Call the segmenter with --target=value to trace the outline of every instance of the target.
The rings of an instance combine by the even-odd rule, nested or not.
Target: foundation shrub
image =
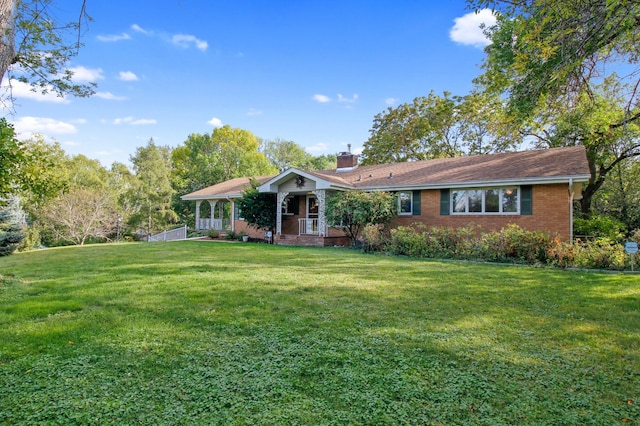
[[[384,225],[378,224],[367,224],[362,231],[363,250],[366,252],[384,252],[389,241],[389,231]]]
[[[616,242],[609,238],[600,238],[592,241],[584,242],[579,242],[574,245],[575,249],[575,260],[574,258],[575,267],[594,269],[602,269],[623,270],[628,256],[625,254],[623,245]]]
[[[426,232],[426,226],[419,224],[415,224],[408,226],[400,226],[390,231],[390,239],[388,247],[389,252],[396,255],[404,255],[414,257],[430,257],[427,245],[427,241],[425,236]]]
[[[540,231],[528,231],[514,224],[509,225],[497,232],[482,232],[480,227],[471,225],[463,228],[429,227],[417,223],[409,226],[401,226],[391,231],[389,240],[380,237],[380,232],[372,227],[370,231],[369,243],[365,243],[366,251],[386,251],[391,254],[425,258],[464,259],[507,263],[522,263],[534,265],[547,265],[565,268],[576,267],[581,268],[622,270],[630,264],[629,257],[625,254],[623,245],[609,238],[601,238],[584,242],[569,243]],[[632,238],[640,238],[640,230]]]

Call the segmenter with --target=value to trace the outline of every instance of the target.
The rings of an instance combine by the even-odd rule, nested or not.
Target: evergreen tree
[[[23,232],[24,214],[20,207],[18,197],[10,197],[6,202],[6,206],[0,210],[0,256],[5,256],[9,255],[15,251],[19,243],[23,240],[25,236]]]

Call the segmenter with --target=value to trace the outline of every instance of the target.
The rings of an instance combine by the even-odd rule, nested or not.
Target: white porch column
[[[215,229],[214,222],[215,214],[215,207],[217,203],[217,200],[209,200],[210,208],[210,229]]]
[[[196,231],[199,231],[200,229],[200,204],[202,204],[202,201],[198,200],[196,200]]]
[[[319,236],[324,237],[327,235],[327,228],[325,210],[325,206],[326,190],[316,190],[312,192],[315,194],[318,201],[318,228]]]
[[[281,235],[282,227],[282,207],[285,200],[289,193],[287,192],[278,192],[277,195],[277,212],[276,231],[276,235]]]

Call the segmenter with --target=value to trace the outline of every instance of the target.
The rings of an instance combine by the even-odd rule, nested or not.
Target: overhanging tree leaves
[[[56,1],[52,0],[0,0],[0,82],[6,76],[10,85],[16,81],[30,85],[34,91],[44,93],[53,92],[61,96],[68,94],[83,97],[93,95],[95,84],[82,85],[73,82],[73,73],[69,66],[70,59],[76,56],[81,45],[80,41],[82,24],[90,19],[86,12],[86,0],[78,1],[78,14],[70,21],[60,23],[54,10]]]
[[[483,65],[485,72],[477,79],[477,83],[491,93],[508,98],[508,113],[523,136],[533,136],[542,147],[582,144],[586,147],[592,177],[585,187],[580,209],[585,216],[589,215],[594,194],[601,188],[609,172],[619,163],[640,155],[640,141],[637,130],[640,119],[640,57],[637,46],[640,35],[640,2],[624,0],[593,1],[553,0],[526,0],[506,1],[470,0],[469,4],[474,8],[493,7],[501,13],[497,25],[487,31],[493,43],[486,48],[487,56]]]
[[[394,194],[380,191],[370,192],[355,190],[348,190],[333,194],[326,199],[326,219],[329,225],[341,228],[345,234],[351,241],[351,245],[356,245],[361,231],[366,225],[388,225],[397,212],[396,198]]]

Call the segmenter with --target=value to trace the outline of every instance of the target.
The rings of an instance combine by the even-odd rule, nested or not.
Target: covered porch
[[[229,231],[233,230],[233,220],[234,210],[232,201],[224,199],[210,199],[208,200],[197,200],[195,214],[195,229],[199,231],[215,230],[218,231]]]

